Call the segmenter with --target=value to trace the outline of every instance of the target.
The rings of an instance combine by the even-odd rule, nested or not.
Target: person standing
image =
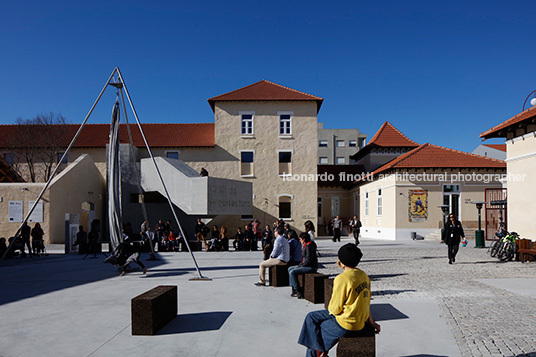
[[[273,248],[273,234],[271,230],[269,225],[266,225],[265,229],[263,233],[263,238],[262,242],[263,248],[264,260],[270,259],[269,258]]]
[[[25,250],[25,246],[27,246],[29,251],[29,256],[32,257],[32,249],[30,243],[30,239],[31,229],[27,222],[24,222],[22,228],[21,228],[22,248],[22,257],[25,257],[26,255],[24,251]]]
[[[35,255],[39,257],[40,252],[42,251],[44,246],[43,241],[44,232],[40,225],[40,223],[36,223],[34,227],[31,231],[32,243],[33,251],[34,255]]]
[[[330,349],[337,343],[340,337],[348,337],[366,335],[373,332],[380,333],[381,327],[373,319],[370,312],[370,305],[371,293],[370,280],[365,272],[357,268],[362,256],[362,252],[356,245],[349,243],[339,248],[337,266],[344,271],[334,279],[332,296],[327,310],[311,311],[305,318],[299,338],[298,343],[307,347],[306,357],[325,357]]]
[[[333,238],[333,242],[337,242],[336,241],[340,242],[341,231],[342,225],[342,221],[339,215],[337,215],[333,220],[333,231],[334,235]]]
[[[448,218],[448,220],[445,225],[445,227],[442,238],[447,245],[448,249],[448,254],[449,264],[455,263],[455,258],[459,249],[460,239],[465,237],[464,231],[461,222],[457,220],[456,216],[451,213]]]
[[[353,234],[356,246],[357,245],[359,245],[359,239],[360,229],[362,225],[360,221],[357,217],[358,216],[353,216],[353,217],[349,222],[349,228],[350,226],[349,232],[350,230]]]

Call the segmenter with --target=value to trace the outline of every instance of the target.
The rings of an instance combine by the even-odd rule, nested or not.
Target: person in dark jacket
[[[301,233],[299,237],[301,243],[303,247],[303,259],[301,263],[296,266],[292,266],[288,268],[290,284],[292,288],[292,297],[298,297],[299,299],[303,299],[303,287],[300,287],[298,279],[298,275],[308,273],[313,273],[317,271],[318,265],[318,261],[316,253],[317,249],[316,243],[310,239],[310,235],[307,233]]]
[[[464,231],[461,222],[457,220],[456,216],[454,214],[450,214],[446,223],[445,226],[442,238],[448,247],[448,252],[449,264],[455,263],[455,258],[458,251],[461,239],[465,237]]]

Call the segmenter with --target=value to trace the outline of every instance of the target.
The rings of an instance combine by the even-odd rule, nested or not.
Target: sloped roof
[[[532,122],[536,119],[536,106],[534,106],[501,123],[495,126],[480,134],[480,138],[487,139],[495,137],[506,137],[507,131],[515,125],[525,125]]]
[[[283,86],[267,80],[263,80],[238,89],[207,99],[213,111],[215,107],[215,102],[220,101],[317,101],[317,112],[318,112],[323,102],[323,98]]]
[[[142,124],[142,128],[144,132],[150,147],[211,147],[215,146],[215,142],[214,123],[182,124],[168,124]],[[105,147],[109,140],[110,124],[86,124],[72,147],[83,148],[101,148]],[[18,125],[0,125],[0,147],[7,147],[8,139],[16,135]],[[73,124],[65,124],[65,135],[61,146],[67,147],[81,125]],[[130,129],[132,134],[133,142],[136,147],[146,147],[137,124],[130,124]],[[126,124],[121,124],[119,134],[121,144],[129,142],[128,132]],[[35,126],[35,130],[39,130],[39,126]]]
[[[410,139],[393,126],[390,122],[386,121],[375,134],[371,139],[367,145],[372,145],[380,147],[416,147],[420,145],[418,143]]]
[[[410,139],[396,128],[390,122],[386,121],[364,147],[351,157],[354,160],[358,160],[370,153],[371,149],[379,147],[384,148],[414,148],[419,146],[418,143]]]
[[[482,144],[487,147],[488,147],[505,152],[506,152],[506,144]]]
[[[426,143],[394,159],[376,170],[369,175],[376,175],[392,169],[413,169],[422,168],[426,169],[443,168],[506,168],[506,161],[481,156]]]

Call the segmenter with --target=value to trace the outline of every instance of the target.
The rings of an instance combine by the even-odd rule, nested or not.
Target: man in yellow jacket
[[[338,252],[338,267],[345,270],[334,279],[332,296],[327,310],[314,311],[308,314],[304,321],[298,343],[307,347],[306,357],[320,357],[327,356],[327,352],[337,343],[340,337],[365,335],[372,332],[379,333],[382,328],[375,322],[370,313],[370,301],[371,295],[370,280],[366,273],[357,268],[362,256],[362,251],[355,245],[350,243],[341,247]]]

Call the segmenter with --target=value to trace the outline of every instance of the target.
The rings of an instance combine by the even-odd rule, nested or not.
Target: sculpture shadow
[[[166,335],[198,332],[207,331],[213,331],[221,329],[221,328],[231,314],[233,313],[229,311],[217,311],[215,312],[209,312],[185,314],[180,314],[158,332],[158,335]]]
[[[391,305],[392,304],[383,303],[381,304],[370,304],[371,313],[375,320],[378,321],[396,320],[401,319],[405,319],[409,318],[409,317]]]
[[[417,290],[411,289],[405,289],[403,290],[377,290],[372,292],[372,296],[380,296],[391,295],[400,294],[406,292],[414,292]]]
[[[370,280],[373,281],[377,281],[383,279],[395,277],[400,276],[409,275],[406,273],[401,273],[399,274],[373,274],[369,275]]]

